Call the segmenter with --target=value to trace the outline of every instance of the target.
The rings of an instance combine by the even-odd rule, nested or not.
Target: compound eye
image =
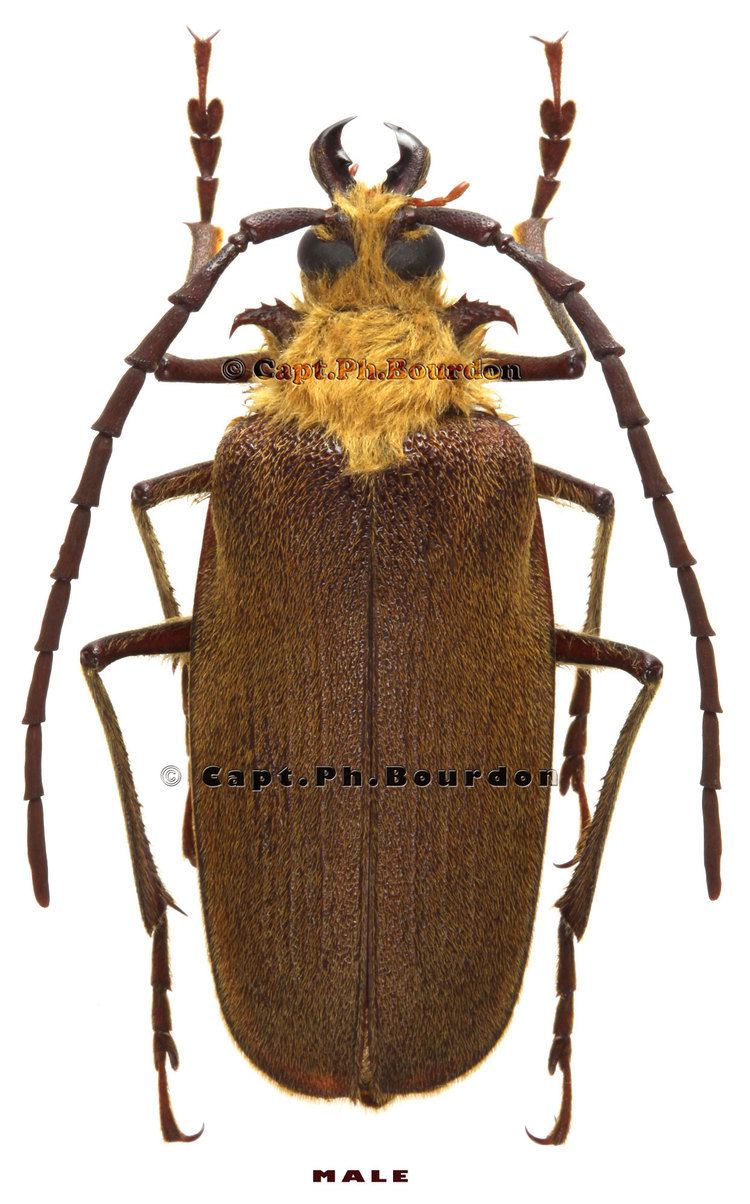
[[[303,274],[309,277],[317,277],[325,274],[333,278],[356,261],[356,254],[352,244],[343,240],[327,240],[319,238],[311,228],[303,235],[298,248],[298,262]]]
[[[430,229],[426,234],[418,238],[401,238],[391,243],[385,252],[385,261],[388,267],[403,279],[408,280],[429,276],[439,271],[444,261],[444,247],[441,239],[435,230]]]

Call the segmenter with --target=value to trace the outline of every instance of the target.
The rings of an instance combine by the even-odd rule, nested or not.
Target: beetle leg
[[[81,653],[81,663],[103,727],[111,755],[124,815],[141,914],[147,931],[151,934],[161,914],[174,903],[161,882],[155,866],[143,824],[140,805],[133,782],[126,749],[117,718],[100,676],[103,669],[119,659],[142,655],[175,655],[189,652],[191,624],[190,618],[181,618],[160,624],[102,638],[85,646]]]
[[[159,919],[153,934],[152,955],[152,1017],[154,1060],[158,1078],[158,1094],[161,1129],[165,1142],[193,1142],[201,1136],[204,1126],[196,1133],[188,1135],[182,1132],[176,1122],[171,1105],[166,1068],[167,1057],[173,1071],[179,1068],[179,1055],[171,1031],[171,1011],[167,994],[171,987],[171,977],[168,950],[168,922],[166,911]]]
[[[573,348],[569,351],[547,356],[522,355],[489,351],[482,355],[482,366],[495,366],[502,370],[500,378],[505,383],[538,382],[579,379],[585,370],[585,355],[581,349]]]
[[[541,1144],[562,1144],[569,1130],[572,1111],[571,1044],[575,974],[573,937],[580,941],[587,925],[604,848],[617,796],[628,758],[640,727],[662,677],[662,664],[656,657],[630,646],[603,640],[595,636],[556,629],[556,663],[616,668],[628,672],[641,683],[641,688],[621,730],[603,781],[598,802],[592,820],[584,834],[578,863],[565,892],[556,904],[560,911],[557,987],[558,1000],[548,1067],[552,1075],[558,1067],[564,1077],[561,1109],[554,1126],[546,1138],[529,1137]]]
[[[570,348],[567,358],[572,370],[563,375],[559,379],[577,378],[583,375],[586,363],[585,347],[564,306],[550,297],[544,289],[537,285],[538,291],[552,319]],[[546,261],[545,236],[547,219],[532,217],[515,227],[514,236],[519,243]],[[557,358],[565,359],[564,355]]]
[[[191,496],[197,497],[209,495],[213,461],[208,461],[139,482],[132,488],[131,499],[133,513],[153,573],[164,615],[167,619],[179,617],[180,609],[169,578],[162,550],[148,512],[152,508],[166,501]]]
[[[182,834],[182,854],[194,868],[197,868],[197,857],[193,821],[193,808],[191,774],[189,774],[183,819]],[[188,706],[189,680],[189,664],[186,659],[181,666],[181,692],[183,712],[185,720],[185,729],[186,747],[188,755],[188,765],[190,765],[189,713]]]
[[[563,304],[555,300],[541,287],[537,285],[538,292],[553,321],[571,350],[568,354],[569,361],[576,369],[560,379],[581,377],[585,369],[586,361],[585,347]],[[526,247],[539,257],[546,260],[545,235],[547,219],[531,217],[514,228],[514,237],[520,245]]]
[[[526,1129],[527,1135],[536,1143],[542,1145],[558,1145],[564,1143],[568,1134],[572,1117],[572,1083],[571,1060],[572,1045],[571,1040],[574,1010],[574,994],[576,985],[575,954],[572,931],[562,915],[558,927],[558,959],[556,988],[558,999],[553,1030],[553,1040],[548,1061],[549,1074],[560,1068],[563,1078],[561,1108],[552,1129],[544,1138],[536,1136]]]
[[[614,519],[614,499],[610,491],[545,466],[535,465],[536,486],[539,497],[579,506],[599,519],[594,544],[586,616],[582,630],[586,634],[598,636],[601,629],[601,615],[606,563]],[[591,675],[589,670],[578,668],[569,710],[571,720],[563,751],[564,759],[560,776],[560,791],[564,796],[571,785],[578,797],[580,810],[580,834],[576,853],[572,860],[562,864],[559,868],[568,868],[576,862],[584,832],[590,820],[584,777],[584,758],[587,740],[587,720],[590,709],[591,691]]]
[[[259,360],[268,360],[264,352],[255,352],[244,354],[229,354],[218,357],[195,359],[165,355],[153,374],[156,381],[165,382],[212,384],[245,383],[252,379],[254,367]]]
[[[582,936],[587,923],[600,863],[614,806],[626,763],[642,721],[662,677],[662,664],[657,658],[638,649],[590,635],[556,629],[556,662],[560,663],[615,668],[628,672],[641,682],[642,688],[634,703],[618,738],[600,793],[592,820],[585,834],[580,858],[567,889],[558,906],[578,939]]]
[[[162,550],[148,512],[152,508],[168,500],[191,496],[198,498],[210,492],[212,461],[209,461],[140,482],[134,486],[131,495],[133,512],[155,580],[165,618],[169,619],[180,617],[180,609],[171,584]],[[183,854],[195,867],[196,863],[192,819],[192,795],[190,782],[188,784],[182,835]],[[187,697],[190,667],[184,662],[181,669],[183,709],[187,726]]]
[[[85,675],[104,729],[112,760],[123,810],[140,910],[146,931],[152,936],[152,1022],[154,1033],[154,1057],[158,1078],[161,1126],[165,1141],[193,1141],[201,1134],[185,1135],[177,1125],[171,1109],[166,1072],[166,1060],[176,1070],[179,1060],[171,1029],[171,1017],[167,993],[171,986],[168,955],[167,910],[170,906],[180,910],[161,881],[149,844],[122,734],[112,703],[100,677],[101,671],[116,660],[137,655],[174,655],[188,653],[190,645],[191,619],[181,618],[157,625],[103,638],[89,644],[82,650],[81,659]]]

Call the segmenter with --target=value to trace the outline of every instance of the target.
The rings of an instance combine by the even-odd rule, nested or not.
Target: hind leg
[[[119,659],[142,655],[184,655],[189,651],[191,624],[190,619],[180,619],[103,638],[87,645],[81,652],[82,666],[102,724],[110,751],[122,807],[139,905],[144,925],[152,940],[152,1017],[154,1060],[158,1078],[159,1107],[162,1132],[166,1141],[190,1142],[201,1134],[185,1135],[174,1120],[169,1095],[166,1068],[167,1058],[173,1070],[178,1068],[179,1056],[171,1032],[171,1018],[168,993],[171,987],[168,952],[167,908],[177,906],[162,882],[155,864],[143,822],[141,806],[134,786],[127,751],[116,714],[100,676],[103,669]]]
[[[551,1075],[559,1068],[564,1079],[560,1112],[550,1133],[544,1139],[528,1135],[539,1144],[559,1145],[565,1141],[570,1127],[572,1111],[571,1039],[574,1012],[575,970],[574,937],[580,941],[587,925],[606,840],[618,792],[635,739],[662,676],[662,666],[658,659],[638,649],[588,635],[557,629],[556,634],[556,659],[558,663],[615,668],[628,672],[640,682],[641,689],[626,719],[615,746],[592,820],[583,836],[578,863],[565,892],[557,904],[560,911],[558,937],[557,1004],[548,1067]]]

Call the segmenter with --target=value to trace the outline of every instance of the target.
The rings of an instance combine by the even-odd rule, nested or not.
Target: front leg
[[[582,376],[585,369],[585,354],[576,347],[569,351],[547,356],[519,355],[491,351],[482,356],[482,365],[497,367],[499,371],[498,379],[505,383],[560,381],[578,379]]]
[[[555,300],[542,288],[537,286],[543,302],[553,321],[571,350],[570,352],[582,366],[578,375],[582,375],[586,363],[585,347],[564,306]],[[515,227],[514,236],[520,245],[526,247],[539,257],[546,260],[545,236],[547,219],[532,217]]]
[[[483,366],[498,368],[497,378],[505,382],[566,380],[579,378],[584,372],[586,360],[583,345],[576,335],[570,323],[559,319],[559,306],[551,311],[556,324],[565,337],[571,350],[550,356],[518,355],[488,351],[482,357]],[[507,322],[517,331],[515,319],[509,311],[500,306],[484,302],[469,300],[465,295],[443,311],[443,319],[450,327],[457,344],[476,327],[495,322]]]
[[[272,368],[272,362],[264,351],[252,353],[202,359],[190,359],[166,355],[154,373],[155,380],[165,382],[200,383],[242,383],[257,377],[268,376]],[[253,325],[267,330],[282,344],[290,343],[302,318],[302,314],[278,299],[275,304],[248,309],[235,317],[230,332],[230,337],[240,326]]]
[[[154,379],[161,382],[175,383],[217,384],[245,383],[250,381],[253,377],[256,364],[266,358],[261,352],[247,354],[193,359],[166,354],[154,372]]]

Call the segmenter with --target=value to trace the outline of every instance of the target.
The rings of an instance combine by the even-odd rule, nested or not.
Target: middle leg
[[[141,536],[156,584],[165,618],[170,619],[180,617],[180,608],[171,583],[161,547],[148,511],[163,502],[184,497],[198,498],[209,494],[213,461],[207,461],[154,478],[142,481],[134,486],[131,495],[133,514]],[[195,866],[196,860],[192,818],[192,790],[188,782],[182,832],[183,855]],[[188,721],[187,702],[189,679],[189,663],[183,659],[181,670],[182,701],[186,724],[186,742],[189,748],[187,728]]]
[[[600,635],[605,570],[614,519],[614,498],[609,490],[580,480],[563,472],[540,465],[535,465],[536,485],[538,497],[578,506],[597,517],[598,523],[593,550],[586,616],[582,630],[585,635],[596,636]],[[585,786],[585,755],[587,740],[587,724],[591,700],[591,674],[589,669],[579,667],[569,708],[571,721],[563,749],[563,763],[560,776],[560,791],[564,796],[571,785],[578,798],[580,813],[580,839],[591,821]],[[565,863],[564,869],[575,862],[575,856],[571,862]]]
[[[148,512],[157,505],[170,500],[187,497],[197,498],[209,494],[213,461],[207,461],[136,483],[132,490],[131,499],[134,518],[143,542],[156,584],[165,619],[179,617],[180,609],[167,570],[164,556]]]

